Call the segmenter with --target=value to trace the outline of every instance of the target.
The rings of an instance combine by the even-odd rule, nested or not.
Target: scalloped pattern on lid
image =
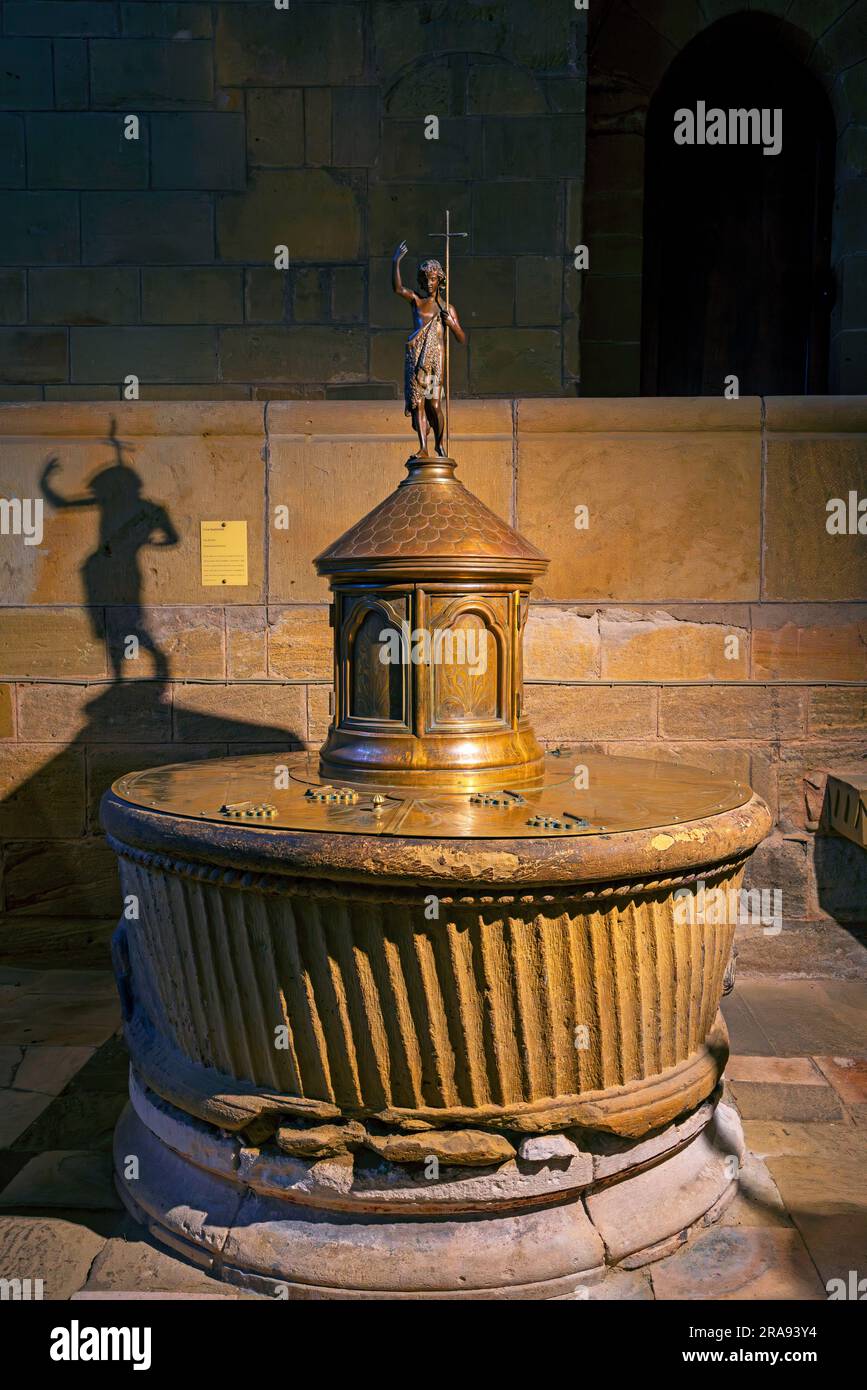
[[[315,561],[319,569],[334,561],[425,557],[474,556],[529,561],[544,565],[547,561],[540,551],[500,518],[456,480],[446,481],[417,481],[401,486],[325,550]]]

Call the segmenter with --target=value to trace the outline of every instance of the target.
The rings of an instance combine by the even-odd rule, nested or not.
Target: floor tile
[[[78,1092],[74,1094],[66,1094],[54,1099],[43,1097],[50,1105],[20,1136],[14,1144],[15,1148],[39,1152],[59,1149],[101,1151],[111,1151],[114,1126],[126,1102],[125,1096],[104,1092]]]
[[[24,991],[18,991],[15,999],[0,1007],[0,1042],[22,1045],[47,1044],[72,1045],[99,1045],[117,1028],[120,1018],[119,1004],[115,999],[99,997],[81,1000],[58,995]]]
[[[219,1294],[224,1286],[202,1271],[167,1253],[127,1218],[124,1224],[124,1234],[107,1242],[95,1261],[84,1288],[87,1293],[140,1290],[147,1292],[178,1292]]]
[[[844,1118],[840,1098],[830,1085],[761,1083],[746,1081],[730,1081],[729,1089],[742,1118],[790,1120],[799,1122],[810,1121],[832,1122]]]
[[[44,1094],[6,1089],[0,1092],[0,1148],[10,1148],[22,1136],[51,1103],[51,1097]]]
[[[745,1162],[740,1171],[737,1194],[727,1208],[719,1224],[724,1225],[791,1227],[793,1223],[787,1212],[781,1196],[764,1162],[753,1153],[748,1152]]]
[[[867,982],[859,980],[793,980],[779,981],[748,979],[738,983],[737,992],[778,1056],[825,1055],[867,1056]],[[753,1051],[739,1046],[738,1051]]]
[[[717,1226],[696,1238],[685,1249],[649,1267],[655,1295],[658,1300],[755,1300],[778,1299],[801,1301],[825,1299],[827,1295],[797,1230]]]
[[[730,1046],[732,1051],[752,1055],[773,1055],[774,1049],[757,1020],[740,997],[736,986],[735,991],[722,1001],[721,1010],[729,1032]]]
[[[94,1054],[94,1047],[80,1046],[36,1045],[27,1048],[16,1075],[14,1084],[16,1089],[35,1091],[55,1096],[60,1094],[72,1078]]]
[[[864,1058],[838,1057],[819,1057],[813,1059],[842,1100],[846,1105],[867,1105],[867,1062]]]
[[[0,1267],[4,1278],[43,1279],[45,1299],[67,1299],[84,1284],[94,1260],[105,1244],[106,1237],[87,1225],[59,1216],[28,1216],[0,1214]]]
[[[808,1057],[788,1057],[746,1056],[734,1053],[729,1059],[726,1068],[727,1079],[731,1082],[773,1083],[823,1086],[827,1081]]]
[[[0,1193],[0,1207],[21,1209],[30,1207],[44,1209],[55,1207],[88,1210],[120,1210],[121,1204],[113,1184],[111,1155],[107,1153],[82,1151],[49,1151],[31,1157]]]
[[[0,1088],[11,1087],[23,1056],[23,1051],[21,1047],[10,1044],[5,1044],[0,1047]]]

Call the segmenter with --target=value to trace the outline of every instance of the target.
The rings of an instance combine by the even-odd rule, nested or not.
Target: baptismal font
[[[767,806],[746,786],[682,764],[582,752],[542,749],[525,712],[522,654],[532,583],[548,566],[543,554],[465,489],[435,430],[434,450],[421,444],[395,490],[315,560],[330,585],[334,662],[333,719],[320,754],[254,755],[157,768],[121,777],[103,799],[102,818],[119,861],[124,896],[138,902],[138,919],[120,921],[113,949],[131,1061],[130,1103],[118,1125],[114,1156],[120,1195],[132,1214],[173,1249],[230,1283],[291,1298],[592,1299],[614,1269],[633,1268],[668,1254],[722,1212],[736,1191],[743,1142],[738,1114],[720,1099],[728,1043],[719,1008],[735,925],[700,920],[686,909],[698,889],[738,890],[747,859],[771,826]],[[422,373],[438,358],[418,353]]]

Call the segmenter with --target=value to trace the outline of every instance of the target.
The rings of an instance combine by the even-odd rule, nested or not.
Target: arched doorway
[[[650,103],[646,128],[641,356],[641,393],[655,395],[720,395],[727,377],[737,375],[741,395],[820,393],[828,390],[828,349],[831,306],[830,239],[834,175],[835,128],[829,101],[815,77],[780,43],[779,28],[763,16],[739,15],[719,22],[693,39],[674,60]],[[700,136],[739,132],[742,139],[756,136],[755,122],[729,117],[729,113],[754,111],[781,112],[779,153],[765,154],[761,143],[699,143]],[[693,112],[695,144],[675,142],[675,112]],[[773,143],[773,116],[765,126],[765,143]],[[725,127],[715,122],[714,109],[725,113]]]

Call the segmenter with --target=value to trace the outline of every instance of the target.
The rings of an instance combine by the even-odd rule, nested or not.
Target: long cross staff
[[[451,292],[450,267],[450,240],[455,237],[468,237],[468,232],[453,232],[450,228],[450,209],[445,211],[445,232],[428,234],[433,237],[444,238],[446,243],[445,252],[445,308],[448,312],[448,305]],[[446,405],[445,428],[445,435],[446,455],[450,458],[450,335],[447,323],[444,327],[445,349],[445,399]]]

